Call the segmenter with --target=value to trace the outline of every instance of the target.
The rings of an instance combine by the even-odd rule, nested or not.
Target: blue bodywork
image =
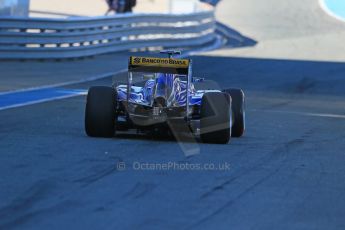
[[[151,106],[153,101],[155,97],[162,97],[166,99],[167,103],[167,107],[177,107],[186,106],[187,86],[187,81],[182,81],[179,75],[171,74],[158,74],[158,77],[155,79],[150,79],[146,81],[143,87],[131,86],[131,91],[129,97],[129,102],[131,103],[144,105]],[[189,90],[190,100],[190,105],[200,105],[202,96],[204,92],[200,92],[195,90],[193,83],[192,82]],[[118,101],[127,101],[127,85],[121,85],[117,87],[118,97]]]

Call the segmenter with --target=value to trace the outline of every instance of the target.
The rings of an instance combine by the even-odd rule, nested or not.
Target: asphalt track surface
[[[242,87],[247,94],[247,132],[242,139],[233,139],[229,145],[189,144],[201,153],[187,158],[179,144],[168,138],[153,139],[149,137],[133,134],[121,134],[112,139],[92,139],[85,136],[83,125],[85,96],[0,111],[0,229],[345,229],[345,151],[345,86],[344,41],[345,25],[326,15],[319,7],[317,1],[242,0],[238,1],[224,1],[219,5],[218,18],[224,23],[239,30],[258,42],[256,46],[236,49],[226,48],[194,57],[196,76],[207,76],[219,82],[222,87]],[[153,163],[230,164],[230,170],[135,170],[132,166],[134,162]],[[98,81],[69,86],[74,89],[82,89],[94,85],[106,85],[111,83],[111,78]],[[120,170],[117,165],[126,165],[126,170]]]

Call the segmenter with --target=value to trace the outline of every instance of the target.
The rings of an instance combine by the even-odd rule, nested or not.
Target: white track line
[[[337,114],[321,113],[302,112],[297,111],[293,111],[275,110],[265,110],[257,109],[253,109],[248,111],[259,112],[277,113],[288,114],[304,116],[315,117],[332,118],[341,119],[345,119],[345,115],[341,114]]]
[[[86,92],[81,92],[79,93],[55,97],[39,100],[27,102],[25,103],[16,104],[8,106],[2,107],[0,107],[0,111],[3,110],[5,110],[20,107],[31,105],[47,102],[52,101],[64,99],[70,98],[78,96],[85,95],[88,93]]]
[[[319,0],[319,4],[324,11],[330,16],[337,19],[338,20],[343,21],[341,22],[345,22],[345,19],[337,15],[330,10],[325,2],[325,0]]]
[[[37,87],[33,87],[29,88],[8,91],[0,93],[0,96],[15,93],[19,93],[37,90],[38,90],[61,87],[63,86],[77,84],[84,83],[110,77],[124,72],[128,69],[125,69],[114,72],[107,73],[84,79],[80,80],[65,82]],[[67,95],[48,98],[40,100],[36,100],[24,103],[10,105],[8,106],[0,107],[0,111],[10,109],[31,105],[52,101],[65,99],[78,96],[85,95],[87,94],[85,93],[77,93],[75,94]]]
[[[9,94],[20,92],[25,92],[29,91],[38,90],[44,89],[61,87],[63,86],[77,84],[88,82],[110,77],[127,71],[127,69],[123,69],[115,72],[111,72],[103,74],[97,75],[96,76],[80,80],[64,82],[55,84],[27,88],[15,90],[6,91],[4,92],[0,92],[0,96],[4,95]]]

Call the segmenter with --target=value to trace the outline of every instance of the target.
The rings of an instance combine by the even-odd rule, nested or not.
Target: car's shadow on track
[[[227,88],[232,87],[264,93],[271,93],[269,92],[288,94],[295,94],[297,95],[304,94],[345,95],[345,81],[344,77],[345,71],[345,64],[341,62],[320,61],[298,60],[271,59],[265,58],[252,58],[230,57],[206,56],[193,56],[194,69],[193,73],[195,77],[204,77],[218,83],[223,88]]]
[[[116,133],[113,138],[114,140],[118,139],[129,140],[135,140],[150,141],[159,142],[176,143],[180,142],[189,143],[201,143],[201,141],[199,137],[198,136],[192,137],[189,135],[179,135],[179,138],[177,138],[173,135],[168,133],[163,134],[161,133],[152,133],[146,134],[131,132],[125,132],[121,131]]]

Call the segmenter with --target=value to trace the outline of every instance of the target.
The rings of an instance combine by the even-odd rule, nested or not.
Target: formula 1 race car
[[[136,57],[130,57],[128,71],[127,82],[109,87],[101,86],[91,87],[88,92],[85,115],[85,129],[88,136],[95,137],[113,137],[117,130],[123,130],[135,129],[139,132],[145,132],[163,129],[167,127],[175,136],[188,131],[206,143],[228,143],[231,137],[241,137],[245,130],[245,97],[242,89],[231,89],[221,90],[209,83],[205,79],[192,77],[192,60],[172,58],[172,55],[180,53],[176,51],[161,51],[169,55],[169,58]]]

